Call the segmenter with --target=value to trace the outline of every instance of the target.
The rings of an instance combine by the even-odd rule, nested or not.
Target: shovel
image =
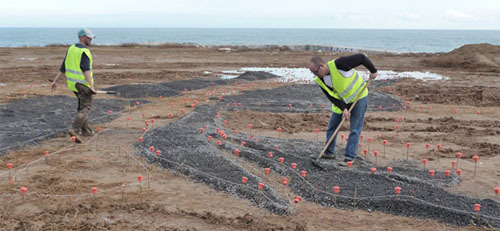
[[[325,170],[325,167],[320,164],[320,160],[333,140],[335,136],[336,136],[346,119],[344,117],[341,122],[339,124],[329,140],[323,149],[318,157],[314,160],[312,160],[312,164],[322,169],[323,170]],[[370,84],[371,83],[371,79],[369,79],[366,83],[365,85],[357,96],[354,102],[350,108],[349,111],[349,115],[350,113],[356,105],[359,99],[359,98],[365,90]]]
[[[115,91],[110,91],[96,90],[96,94],[117,94],[117,92]]]
[[[93,93],[96,94],[107,94],[120,95],[115,91],[109,91],[97,90]],[[47,79],[48,82],[52,82],[52,80],[51,79]]]

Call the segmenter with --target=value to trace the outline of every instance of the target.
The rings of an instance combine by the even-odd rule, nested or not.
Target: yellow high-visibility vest
[[[90,50],[86,48],[80,48],[74,45],[69,47],[66,55],[65,64],[65,72],[67,84],[69,89],[75,92],[79,91],[75,88],[75,84],[78,83],[84,84],[90,88],[91,86],[87,81],[80,67],[81,57],[84,52],[90,60],[90,74],[92,83],[93,83],[92,62],[93,64],[92,56]]]
[[[331,96],[334,98],[344,101],[345,104],[349,104],[354,102],[358,94],[362,94],[359,99],[365,98],[368,94],[368,89],[361,93],[361,91],[365,84],[366,84],[361,76],[359,76],[356,70],[352,68],[352,73],[350,76],[346,77],[339,72],[335,64],[334,60],[327,63],[330,70],[330,74],[332,81],[333,91],[327,86],[323,82],[320,78],[316,76],[315,82]],[[333,104],[332,105],[332,111],[337,114],[342,114],[342,110]]]

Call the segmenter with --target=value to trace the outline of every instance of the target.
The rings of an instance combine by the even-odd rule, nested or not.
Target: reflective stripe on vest
[[[356,95],[358,95],[359,91],[366,85],[366,82],[363,81],[363,84],[358,87],[358,89],[356,89],[355,93],[353,93],[350,97],[346,99],[346,102],[349,102],[353,100]]]
[[[358,73],[356,71],[356,74],[355,78],[346,89],[347,90],[345,90],[341,93],[339,95],[340,97],[344,97],[344,95],[348,93],[354,86],[359,77]]]
[[[85,80],[76,79],[66,76],[66,80],[69,81],[70,81],[83,84],[87,84],[89,82]]]
[[[337,68],[335,64],[335,60],[333,60],[327,63],[330,71],[330,75],[332,79],[333,86],[333,90],[338,93],[340,97],[346,104],[350,104],[355,99],[358,94],[361,94],[359,98],[360,100],[368,95],[368,91],[360,92],[364,85],[366,84],[355,69],[351,69],[348,73],[352,71],[352,75],[347,77],[342,75]]]
[[[78,75],[83,75],[84,77],[84,74],[82,72],[69,69],[64,70],[67,72],[68,72]]]
[[[87,48],[80,48],[74,45],[69,47],[67,52],[65,61],[64,66],[65,64],[65,69],[66,81],[69,89],[75,92],[79,92],[78,91],[75,86],[76,82],[82,84],[90,88],[91,84],[87,80],[83,72],[80,67],[81,57],[85,53],[89,59],[90,63],[90,78],[93,84],[92,61],[92,56],[90,52]]]

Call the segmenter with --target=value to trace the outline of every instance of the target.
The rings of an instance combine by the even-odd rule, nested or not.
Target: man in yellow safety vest
[[[95,36],[90,30],[85,28],[78,31],[79,43],[70,46],[63,61],[58,73],[51,84],[51,89],[54,90],[57,88],[57,81],[61,75],[65,75],[68,88],[75,93],[78,100],[78,111],[74,120],[72,128],[68,131],[68,135],[76,137],[76,143],[82,143],[78,135],[89,136],[93,134],[92,130],[88,125],[88,115],[91,109],[92,101],[92,95],[96,93],[94,86],[92,67],[93,62],[91,53],[88,47]]]
[[[368,102],[368,89],[362,92],[361,91],[366,84],[363,79],[354,68],[360,65],[365,66],[370,72],[370,78],[375,79],[378,75],[377,70],[370,60],[363,54],[355,54],[357,55],[345,56],[330,61],[326,63],[319,57],[312,57],[309,63],[309,69],[315,76],[315,80],[323,92],[332,103],[332,113],[326,133],[326,137],[327,143],[333,133],[339,125],[343,118],[350,119],[350,132],[346,147],[344,160],[338,163],[342,166],[346,166],[349,161],[354,162],[357,155],[357,150],[364,121],[364,116]],[[335,159],[334,151],[336,140],[336,136],[322,157],[326,159]],[[349,114],[349,110],[358,95],[360,95],[357,103]],[[312,155],[311,158],[316,158],[318,155]]]

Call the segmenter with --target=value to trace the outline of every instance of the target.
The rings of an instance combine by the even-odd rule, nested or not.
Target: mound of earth
[[[278,77],[278,76],[267,72],[261,71],[247,71],[236,78],[236,79],[241,80],[253,81],[256,80],[263,80]]]
[[[438,54],[432,57],[421,60],[421,62],[424,66],[433,67],[453,68],[462,69],[466,69],[486,71],[500,71],[500,46],[484,43],[482,44],[477,44],[465,45],[448,53]]]

